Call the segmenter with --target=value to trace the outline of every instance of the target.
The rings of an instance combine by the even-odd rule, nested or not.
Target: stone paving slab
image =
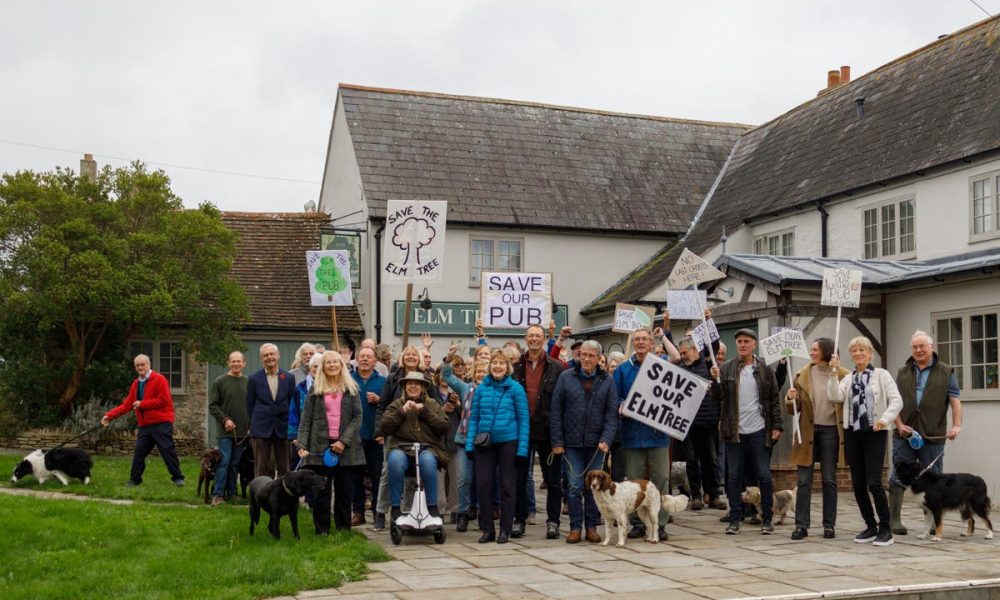
[[[447,544],[435,545],[432,538],[405,537],[402,546],[391,546],[387,532],[374,532],[369,525],[357,529],[382,545],[395,560],[370,565],[372,572],[365,581],[349,582],[336,589],[306,591],[296,596],[296,600],[373,599],[433,600],[541,598],[634,598],[649,594],[672,600],[723,600],[741,598],[773,598],[807,600],[846,597],[863,593],[899,593],[898,600],[917,600],[915,594],[942,589],[941,600],[946,600],[950,589],[969,589],[977,581],[983,600],[1000,600],[1000,535],[996,541],[983,540],[983,531],[968,539],[957,535],[963,529],[957,514],[946,515],[946,539],[939,543],[916,539],[916,535],[897,536],[895,545],[883,548],[853,543],[854,534],[864,528],[850,494],[841,494],[836,539],[824,540],[818,527],[805,541],[790,540],[791,526],[778,527],[774,535],[762,536],[757,527],[746,525],[738,536],[724,535],[719,511],[707,509],[676,514],[674,524],[668,525],[669,541],[655,545],[629,539],[624,548],[588,544],[568,545],[562,540],[546,540],[543,525],[529,526],[525,537],[507,544],[478,544],[478,532],[457,533],[450,525]],[[915,534],[923,518],[920,510],[908,495],[903,519]],[[821,514],[819,494],[813,494],[813,518]],[[537,506],[544,506],[544,491],[538,491]]]

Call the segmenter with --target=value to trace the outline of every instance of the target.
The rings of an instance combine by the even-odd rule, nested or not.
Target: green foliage
[[[319,293],[331,296],[339,293],[347,288],[347,282],[341,273],[334,259],[328,256],[325,256],[320,259],[320,263],[316,271],[317,282],[315,288]]]
[[[233,331],[248,315],[247,300],[240,286],[228,274],[236,249],[236,234],[224,227],[218,210],[209,203],[188,211],[170,189],[168,176],[161,171],[149,171],[139,162],[124,168],[105,167],[93,182],[61,168],[49,173],[19,172],[0,177],[0,401],[27,422],[38,425],[51,424],[68,415],[76,398],[118,398],[131,370],[124,349],[130,336],[155,338],[167,333],[180,339],[186,351],[198,352],[202,358],[221,362],[228,348],[239,345]]]

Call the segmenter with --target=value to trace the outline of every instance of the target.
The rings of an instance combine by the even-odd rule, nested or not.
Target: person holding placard
[[[773,483],[770,470],[771,449],[783,433],[778,386],[774,373],[765,362],[754,354],[757,344],[757,333],[750,329],[740,329],[735,335],[737,356],[722,365],[711,369],[712,378],[722,378],[723,394],[720,422],[720,434],[725,441],[726,465],[726,491],[730,506],[729,523],[726,534],[737,534],[741,531],[743,478],[745,464],[757,476],[761,497],[761,534],[768,535],[773,533]]]
[[[828,385],[828,395],[833,402],[844,403],[843,418],[845,455],[850,469],[854,496],[867,528],[854,538],[855,543],[871,543],[876,546],[887,546],[894,543],[890,527],[890,514],[887,497],[881,481],[889,430],[903,406],[903,400],[891,375],[885,370],[871,365],[874,350],[870,340],[862,335],[851,339],[848,348],[856,369],[840,380],[831,376]],[[830,367],[839,371],[840,359],[835,354],[830,361]]]
[[[817,338],[809,347],[811,362],[797,373],[785,397],[786,412],[799,415],[799,428],[801,440],[793,437],[791,459],[797,466],[797,488],[795,512],[795,527],[790,539],[801,540],[808,536],[808,530],[811,524],[810,514],[811,496],[815,462],[820,462],[822,483],[822,507],[823,538],[834,539],[837,513],[837,487],[836,474],[842,431],[842,404],[834,403],[827,394],[827,386],[833,372],[829,364],[834,350],[833,340],[826,338]],[[850,373],[841,367],[836,375],[839,380]]]
[[[693,510],[700,510],[704,507],[703,495],[707,494],[709,498],[708,506],[713,509],[726,510],[728,505],[719,498],[719,484],[716,478],[716,472],[718,433],[722,387],[711,378],[709,364],[691,337],[684,337],[678,344],[681,360],[680,367],[711,382],[710,392],[706,394],[692,423],[688,436],[684,442],[687,452],[686,468],[690,487],[691,500],[689,508]]]
[[[669,491],[669,454],[670,436],[666,433],[634,419],[622,416],[620,420],[622,445],[625,451],[626,478],[631,479],[647,479],[663,492]],[[613,376],[619,404],[623,403],[639,372],[643,362],[653,346],[653,335],[649,328],[637,329],[633,334],[633,348],[635,352],[628,360],[617,367]],[[630,518],[632,522],[632,528],[627,535],[631,539],[644,538],[646,534],[645,527],[634,512]],[[668,512],[660,505],[658,538],[662,541],[668,539],[665,527],[669,518]]]

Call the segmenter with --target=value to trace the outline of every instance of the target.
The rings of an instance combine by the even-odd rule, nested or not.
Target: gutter
[[[381,264],[382,260],[381,251],[382,245],[381,241],[383,232],[385,228],[384,220],[374,234],[375,244],[375,258],[376,266],[375,289],[375,339],[377,344],[381,344],[382,316],[382,310],[381,297],[382,293],[381,286]]]

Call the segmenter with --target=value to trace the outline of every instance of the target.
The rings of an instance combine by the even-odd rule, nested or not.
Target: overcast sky
[[[317,200],[338,83],[504,98],[673,117],[760,124],[811,98],[826,84],[826,71],[847,64],[857,76],[987,16],[969,0],[715,1],[450,1],[180,2],[2,0],[0,10],[0,172],[79,165],[80,152],[93,152],[101,165],[138,159],[165,169],[188,207],[209,200],[224,210],[300,211],[307,200]],[[298,180],[284,181],[202,172],[180,166]],[[989,13],[1000,12],[1000,0],[977,0]],[[41,149],[8,142],[68,150]]]

